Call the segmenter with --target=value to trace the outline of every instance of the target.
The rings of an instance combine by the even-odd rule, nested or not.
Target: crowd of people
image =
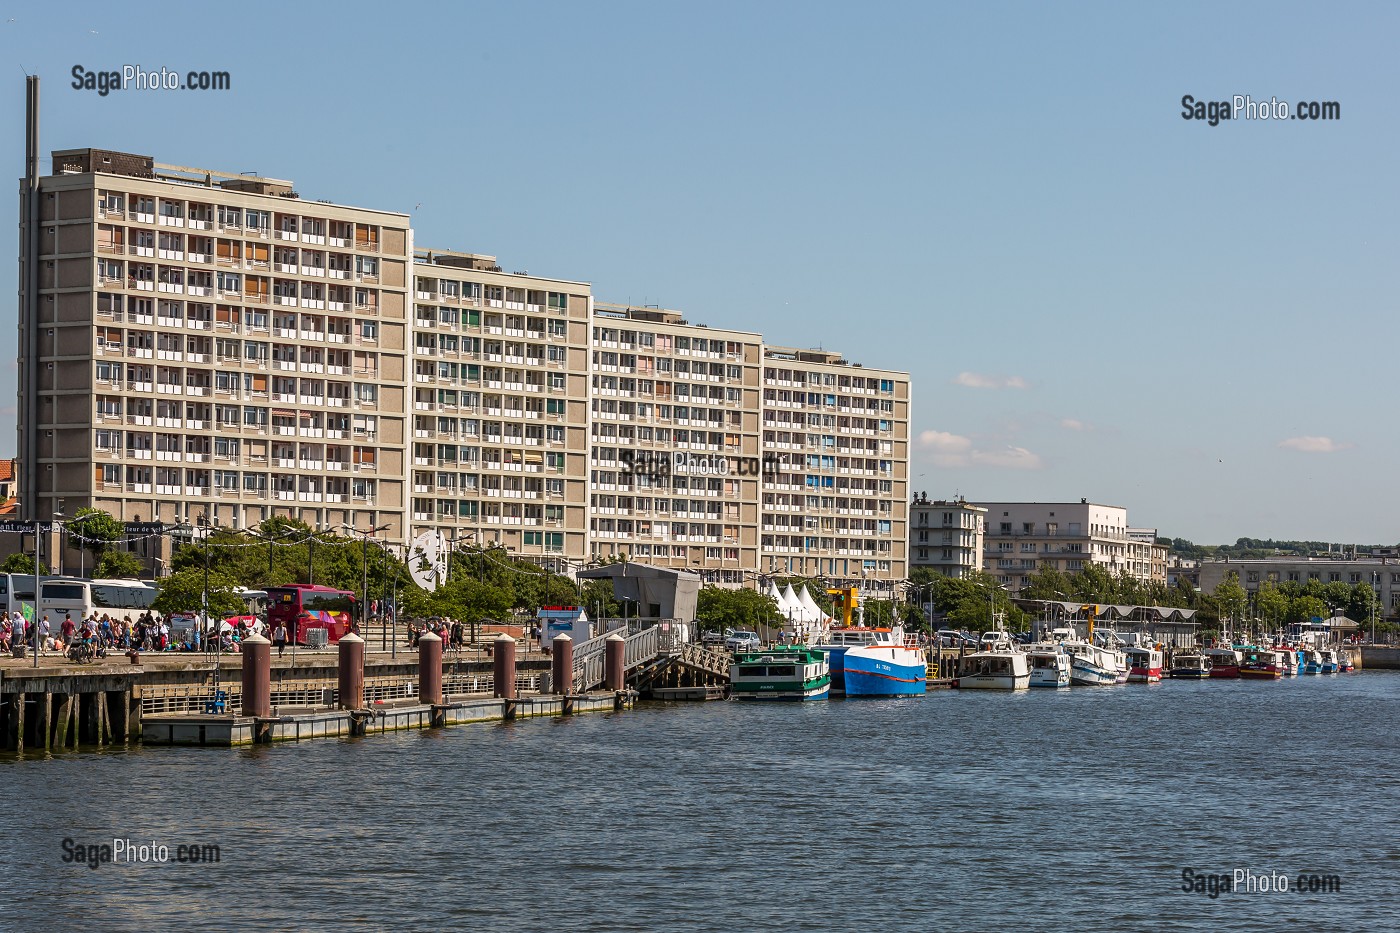
[[[105,650],[151,652],[177,651],[196,652],[205,650],[207,641],[213,634],[203,635],[200,626],[187,616],[189,624],[177,630],[174,616],[162,616],[147,610],[134,619],[130,614],[120,617],[107,613],[94,613],[76,619],[67,611],[56,625],[48,612],[44,613],[37,622],[16,611],[8,617],[0,617],[0,651],[9,652],[17,645],[24,645],[32,651],[37,645],[40,654],[63,654],[75,644],[80,643]],[[219,623],[220,650],[237,653],[244,638],[256,631],[264,633],[265,623],[245,616],[237,624]]]
[[[460,649],[465,645],[466,629],[461,621],[448,618],[433,617],[427,620],[412,620],[407,623],[407,632],[409,647],[417,649],[420,636],[429,631],[441,639],[445,650]]]

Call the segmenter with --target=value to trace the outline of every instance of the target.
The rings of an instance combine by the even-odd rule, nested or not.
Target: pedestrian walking
[[[279,660],[282,656],[286,646],[288,635],[287,629],[284,622],[279,621],[273,635],[273,641],[278,650],[278,654]]]

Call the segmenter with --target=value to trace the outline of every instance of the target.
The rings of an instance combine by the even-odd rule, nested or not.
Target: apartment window
[[[360,337],[364,340],[377,340],[379,335],[378,323],[375,321],[362,321],[359,323],[360,331]]]
[[[1012,523],[1008,522],[1002,522],[1000,525],[1000,534],[1008,535],[1012,533]]]

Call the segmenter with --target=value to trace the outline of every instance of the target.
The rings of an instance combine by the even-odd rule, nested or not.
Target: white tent
[[[799,597],[800,602],[804,610],[806,616],[805,621],[814,622],[829,622],[829,619],[816,603],[805,585],[804,586]]]
[[[798,611],[800,607],[800,603],[790,582],[782,591],[779,603],[779,609],[786,616],[791,616]]]

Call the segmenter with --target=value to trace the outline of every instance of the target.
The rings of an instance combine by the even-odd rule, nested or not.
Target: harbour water
[[[1046,691],[937,691],[924,698],[796,704],[641,705],[633,711],[236,750],[131,747],[6,760],[0,929],[17,930],[614,930],[1275,930],[1294,920],[1348,930],[1392,928],[1400,885],[1400,834],[1397,830],[1400,675],[1376,672],[1264,682],[1212,681]],[[1315,873],[1339,878],[1340,893],[1187,893],[1182,882],[1185,868],[1203,874]],[[80,846],[129,839],[135,844],[219,846],[215,864],[63,862],[65,838]]]

